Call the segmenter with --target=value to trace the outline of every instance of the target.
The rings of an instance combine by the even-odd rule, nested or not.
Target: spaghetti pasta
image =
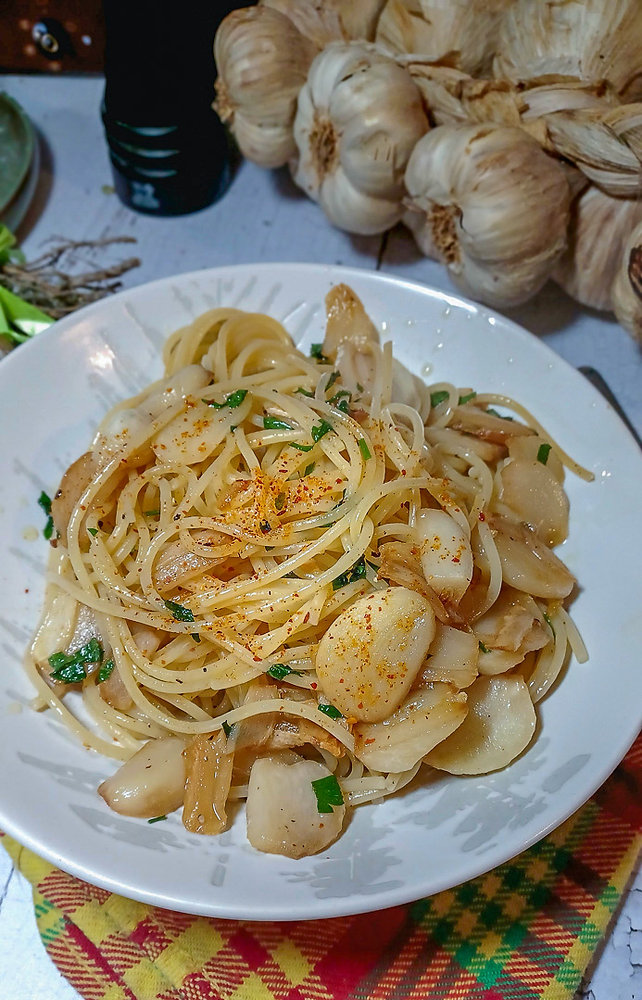
[[[568,519],[563,467],[589,479],[520,403],[445,383],[427,386],[396,363],[352,291],[340,285],[329,292],[326,339],[306,358],[277,321],[265,315],[215,308],[168,338],[164,353],[165,377],[106,415],[88,452],[69,468],[50,507],[55,528],[44,614],[27,656],[27,668],[40,697],[86,746],[125,763],[99,790],[110,807],[132,816],[155,816],[183,806],[183,822],[191,831],[215,834],[227,826],[226,802],[247,798],[248,839],[258,849],[299,857],[323,849],[341,832],[346,806],[373,801],[404,787],[425,763],[459,774],[503,768],[529,745],[535,730],[535,701],[549,690],[567,659],[569,642],[582,655],[581,641],[564,607],[575,579],[552,550],[566,536]]]

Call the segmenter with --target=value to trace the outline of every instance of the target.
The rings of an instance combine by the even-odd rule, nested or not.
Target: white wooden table
[[[409,234],[399,229],[385,237],[352,237],[329,227],[320,210],[294,187],[285,171],[267,172],[243,162],[224,198],[206,210],[183,218],[161,219],[135,214],[121,204],[110,188],[112,183],[99,113],[103,82],[96,78],[54,78],[8,76],[0,80],[0,86],[23,105],[39,131],[43,167],[34,200],[18,234],[29,259],[36,256],[53,235],[74,239],[127,235],[136,237],[136,247],[124,247],[122,255],[138,254],[143,264],[123,277],[125,286],[202,267],[257,261],[304,261],[343,264],[381,271],[453,290],[443,268],[419,255]],[[510,315],[574,365],[590,365],[600,370],[638,430],[642,434],[642,352],[629,336],[608,317],[580,308],[551,285],[533,302]],[[78,997],[48,959],[37,933],[30,888],[0,849],[0,977],[2,1000],[71,1000]],[[592,1000],[642,1000],[642,874],[639,869],[579,996]]]

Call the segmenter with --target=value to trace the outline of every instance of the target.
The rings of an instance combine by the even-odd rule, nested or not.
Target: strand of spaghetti
[[[594,481],[594,474],[571,458],[556,440],[552,438],[546,429],[527,408],[523,406],[511,397],[500,394],[483,393],[485,394],[478,394],[475,400],[476,404],[483,405],[502,406],[515,412],[523,419],[525,423],[533,429],[549,443],[564,465],[580,478],[588,482]]]

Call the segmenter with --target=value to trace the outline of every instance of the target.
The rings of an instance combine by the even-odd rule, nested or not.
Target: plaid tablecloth
[[[618,904],[642,844],[642,735],[619,767],[593,798],[551,835],[509,863],[459,887],[409,905],[360,916],[292,923],[232,921],[195,917],[134,902],[86,884],[48,864],[5,835],[3,843],[33,887],[36,918],[45,948],[64,976],[86,1000],[563,1000],[572,996]]]

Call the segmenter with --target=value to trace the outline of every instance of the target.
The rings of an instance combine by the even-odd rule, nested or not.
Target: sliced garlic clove
[[[458,603],[468,588],[472,579],[473,569],[473,557],[469,538],[462,526],[443,510],[435,509],[422,510],[417,518],[414,533],[419,548],[422,567],[426,581],[442,600],[452,603]]]
[[[542,287],[566,245],[570,191],[563,168],[521,128],[487,125],[439,126],[420,139],[412,153],[406,170],[407,208],[404,218],[423,252],[445,263],[454,281],[470,296],[500,308],[523,303]]]
[[[567,567],[533,531],[526,526],[504,517],[493,516],[490,521],[498,554],[501,562],[503,579],[508,585],[537,597],[552,599],[564,599],[570,594],[575,583],[575,578]]]
[[[99,786],[98,792],[112,810],[123,815],[138,817],[154,817],[172,812],[182,804],[185,788],[186,769],[183,754],[185,741],[177,737],[166,737],[149,741],[115,772]]]
[[[475,634],[438,622],[435,637],[430,646],[427,660],[417,680],[418,685],[434,682],[445,682],[458,689],[468,688],[478,676],[479,643]]]
[[[398,772],[410,769],[428,753],[458,728],[464,720],[467,712],[467,698],[465,693],[457,691],[447,683],[433,683],[413,691],[397,710],[385,721],[374,723],[359,723],[354,727],[355,743],[355,754],[368,768],[385,772]]]
[[[538,459],[532,460],[515,459],[504,465],[499,476],[501,487],[500,501],[508,507],[517,519],[531,526],[539,536],[550,546],[561,544],[568,536],[569,504],[567,494],[550,469]]]
[[[318,647],[316,666],[321,692],[347,717],[372,722],[387,718],[403,701],[420,669],[435,634],[435,616],[427,600],[420,595],[403,587],[389,587],[360,599],[343,611],[325,633]]]
[[[521,678],[510,676],[480,677],[467,691],[469,712],[460,727],[426,756],[426,762],[436,768],[455,774],[485,774],[505,767],[525,750],[533,738],[536,725],[536,715],[527,686]]]
[[[635,227],[624,246],[620,266],[617,272],[612,289],[612,304],[619,323],[637,340],[642,344],[642,222]]]
[[[337,838],[341,831],[345,816],[345,805],[332,806],[331,811],[321,813],[312,782],[331,777],[331,772],[321,763],[310,760],[298,759],[293,764],[277,757],[256,759],[250,771],[246,808],[247,835],[250,843],[255,849],[292,858],[298,858],[315,854],[324,849]]]

